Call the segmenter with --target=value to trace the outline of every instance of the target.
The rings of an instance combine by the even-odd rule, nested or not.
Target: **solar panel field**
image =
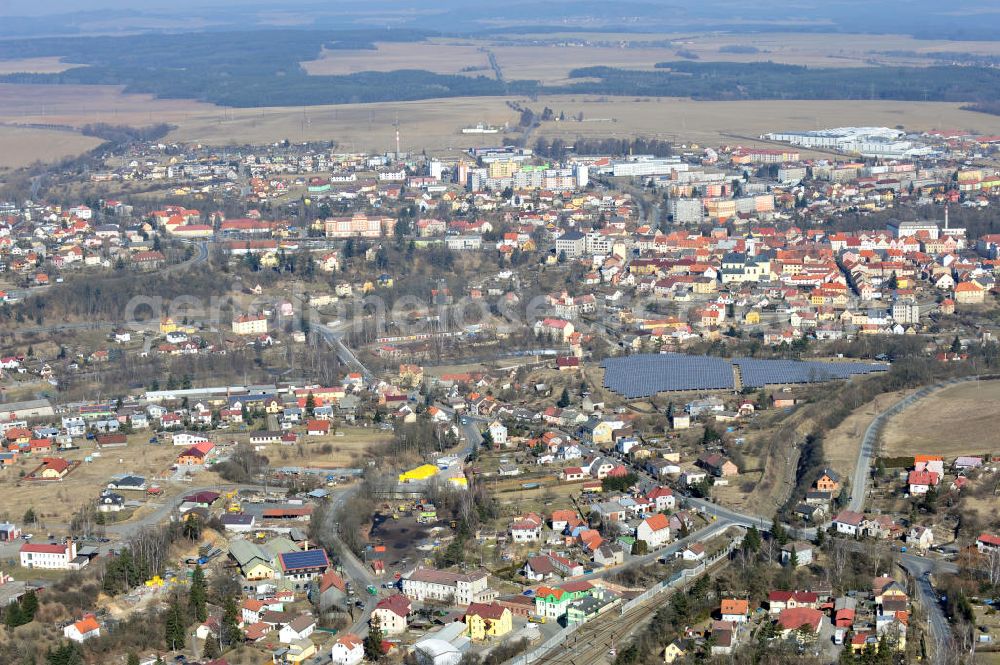
[[[808,384],[849,378],[856,375],[888,370],[888,365],[856,362],[831,363],[814,361],[739,358],[732,360],[708,356],[693,356],[672,353],[668,354],[641,354],[620,358],[606,359],[601,365],[605,370],[603,386],[628,399],[648,397],[661,392],[688,391],[735,390],[737,380],[734,368],[738,368],[742,387],[756,388],[771,385]]]
[[[888,370],[888,365],[856,362],[840,362],[832,363],[812,361],[798,361],[794,360],[737,358],[732,362],[739,366],[743,386],[756,388],[772,385],[820,383],[833,380],[847,379],[855,375]]]

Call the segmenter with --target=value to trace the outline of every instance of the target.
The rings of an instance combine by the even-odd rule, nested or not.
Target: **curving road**
[[[847,509],[857,512],[863,512],[871,466],[874,458],[880,432],[882,428],[889,419],[920,400],[939,390],[953,385],[971,380],[978,380],[978,377],[961,377],[922,388],[916,392],[897,402],[889,408],[876,416],[865,430],[858,459],[852,480],[850,499]]]

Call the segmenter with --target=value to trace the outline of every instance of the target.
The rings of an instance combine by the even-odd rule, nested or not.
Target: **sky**
[[[938,37],[997,40],[1000,36],[1000,3],[995,0],[905,0],[759,0],[699,0],[508,0],[502,3],[487,0],[0,0],[0,29],[0,39],[40,35],[107,34],[152,30],[183,31],[277,26],[330,28],[391,27],[467,32],[513,26],[551,25],[605,27],[609,26],[658,31],[722,30],[726,31],[765,30],[778,23],[796,29],[853,32],[900,32],[925,38]]]

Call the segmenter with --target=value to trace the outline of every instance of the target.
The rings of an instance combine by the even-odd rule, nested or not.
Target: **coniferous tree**
[[[218,658],[222,655],[216,638],[209,636],[206,640],[201,654],[202,658],[210,660]]]
[[[166,644],[169,649],[174,650],[184,645],[186,629],[183,613],[180,606],[179,596],[175,595],[172,599],[167,614],[164,629],[165,633],[164,636]]]
[[[235,644],[239,641],[241,634],[239,627],[239,610],[234,596],[230,595],[225,599],[223,617],[221,624],[221,641],[223,645],[228,646]]]
[[[22,598],[20,602],[22,612],[24,616],[24,624],[33,620],[38,609],[38,601],[37,596],[34,590],[28,590]]]
[[[207,618],[207,585],[203,569],[198,565],[195,569],[192,575],[191,588],[189,594],[189,613],[199,622],[204,622]]]
[[[374,663],[383,657],[382,644],[384,637],[378,617],[375,616],[371,618],[368,634],[363,643],[365,658]]]
[[[24,617],[23,612],[19,603],[11,603],[4,613],[4,623],[7,628],[11,629],[24,624]]]

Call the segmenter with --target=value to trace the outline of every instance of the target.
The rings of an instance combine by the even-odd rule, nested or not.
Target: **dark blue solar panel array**
[[[768,385],[783,384],[812,383],[849,378],[855,375],[887,370],[889,365],[854,362],[845,362],[829,363],[812,361],[778,360],[738,358],[732,361],[740,367],[741,380],[744,387],[760,387]]]
[[[733,390],[735,386],[733,365],[739,365],[742,386],[755,388],[767,385],[810,383],[849,378],[854,375],[887,370],[889,365],[853,362],[831,363],[807,361],[740,358],[731,361],[723,358],[677,354],[641,354],[626,357],[606,359],[602,364],[605,370],[604,387],[630,399],[650,396],[660,392],[698,390]]]
[[[280,556],[284,569],[311,568],[322,567],[328,565],[328,559],[323,549],[313,549],[299,552],[282,553]]]
[[[621,358],[607,359],[601,364],[605,369],[604,386],[629,399],[648,396],[665,391],[706,390],[734,389],[734,378],[731,364],[727,359],[704,356],[690,356],[678,354],[640,354]]]

